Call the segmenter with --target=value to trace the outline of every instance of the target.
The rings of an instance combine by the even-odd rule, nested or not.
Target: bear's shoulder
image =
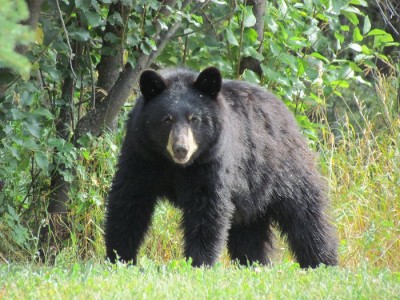
[[[262,111],[271,116],[274,120],[274,121],[279,123],[282,118],[288,121],[292,121],[293,116],[282,100],[271,92],[260,86],[243,81],[235,80],[224,80],[222,86],[221,95],[224,99],[234,110],[239,109],[248,112]],[[277,116],[281,116],[278,119]]]

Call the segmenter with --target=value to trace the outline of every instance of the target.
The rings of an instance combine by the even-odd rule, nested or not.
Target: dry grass
[[[357,133],[347,117],[341,128],[341,139],[336,143],[327,134],[323,163],[330,182],[332,200],[341,242],[341,265],[356,267],[366,262],[376,267],[387,267],[393,270],[400,270],[400,123],[397,99],[396,85],[393,85],[391,79],[381,78],[376,89],[381,113],[376,113],[371,117],[366,116],[362,103],[355,97],[358,107],[363,130],[361,133]]]

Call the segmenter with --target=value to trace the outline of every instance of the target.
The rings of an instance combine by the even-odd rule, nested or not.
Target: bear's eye
[[[169,116],[164,117],[163,122],[168,123],[172,123],[173,121],[173,117],[171,115],[167,115]]]
[[[195,123],[196,124],[200,122],[200,117],[199,117],[195,115],[190,115],[188,118],[188,119],[191,123]]]

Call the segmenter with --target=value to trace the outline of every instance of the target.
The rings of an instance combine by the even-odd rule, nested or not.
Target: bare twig
[[[211,27],[216,39],[217,41],[218,39],[218,34],[213,22],[212,21],[208,16],[204,10],[202,8],[201,10],[204,17],[207,21],[207,22]]]
[[[188,38],[186,35],[185,39],[184,48],[182,60],[182,64],[185,65],[186,61],[186,59],[188,48]]]
[[[397,35],[399,36],[400,34],[389,20],[386,15],[386,14],[383,10],[380,4],[380,2],[379,0],[375,0],[376,3],[381,13],[381,14],[385,21],[385,24],[389,25],[396,34]],[[398,15],[394,9],[392,10],[392,6],[390,6],[390,7],[392,14],[393,12],[394,11],[397,17],[398,17]]]
[[[63,29],[65,34],[67,43],[69,48],[70,54],[69,60],[70,64],[71,71],[74,76],[74,78],[77,78],[77,76],[74,71],[72,62],[74,57],[74,55],[69,39],[68,32],[65,25],[62,14],[59,4],[59,1],[57,0],[56,1],[57,8],[59,13],[62,26]]]
[[[90,51],[87,49],[86,48],[87,58],[90,66],[89,69],[91,81],[91,103],[92,107],[95,107],[96,103],[95,90],[95,85],[93,73],[93,69],[92,60],[90,55]],[[79,118],[78,119],[79,121]]]
[[[35,188],[35,184],[36,180],[40,174],[42,170],[39,170],[36,174],[35,171],[34,158],[35,154],[33,151],[32,155],[31,160],[31,172],[30,170],[31,176],[31,180],[30,185],[28,189],[28,191],[23,200],[20,204],[17,209],[18,214],[22,216],[22,215],[29,210],[27,210],[21,213],[22,209],[26,202],[29,196],[34,196]],[[29,192],[32,190],[32,193]]]
[[[242,59],[241,53],[242,53],[243,42],[244,28],[244,10],[242,10],[241,21],[240,26],[240,30],[239,47],[238,57],[237,62],[238,60],[237,67],[237,73],[236,75],[239,79],[240,73],[240,63]],[[246,0],[244,2],[244,6],[246,6],[247,2]]]
[[[190,35],[200,31],[204,31],[206,29],[226,20],[230,20],[232,17],[234,13],[234,9],[231,9],[229,14],[218,19],[213,22],[208,23],[197,29],[192,30],[192,31],[176,35],[175,35],[172,37],[173,39]],[[198,9],[202,9],[204,7],[203,4],[200,8],[199,6]],[[197,9],[195,9],[193,13],[197,11]]]

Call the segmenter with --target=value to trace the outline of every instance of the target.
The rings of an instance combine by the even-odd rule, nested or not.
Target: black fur
[[[156,72],[152,70],[145,70],[141,75],[139,84],[142,94],[145,99],[150,99],[156,96],[162,92],[166,87],[166,84],[163,78]]]
[[[163,71],[160,76],[165,87],[144,100],[141,96],[130,114],[127,124],[127,131],[107,204],[105,239],[108,259],[115,261],[117,253],[122,260],[136,262],[137,252],[148,228],[157,200],[165,197],[183,211],[182,225],[184,230],[185,255],[192,258],[194,266],[215,264],[226,242],[232,259],[244,264],[251,262],[268,263],[273,239],[270,226],[275,223],[287,237],[289,245],[301,267],[315,267],[320,264],[337,265],[337,245],[334,230],[324,213],[327,202],[323,181],[316,167],[313,153],[308,149],[305,139],[300,133],[292,115],[281,101],[258,86],[238,81],[224,81],[218,86],[219,71],[214,68],[209,68],[200,74],[180,69]],[[185,122],[184,117],[190,114],[198,116],[200,122],[189,123],[199,147],[189,162],[184,165],[175,164],[166,149],[171,124],[162,121],[170,114],[179,122]],[[145,71],[141,86],[151,86],[143,82],[147,78],[159,79],[154,71]],[[211,77],[210,92],[207,92],[207,76]]]

